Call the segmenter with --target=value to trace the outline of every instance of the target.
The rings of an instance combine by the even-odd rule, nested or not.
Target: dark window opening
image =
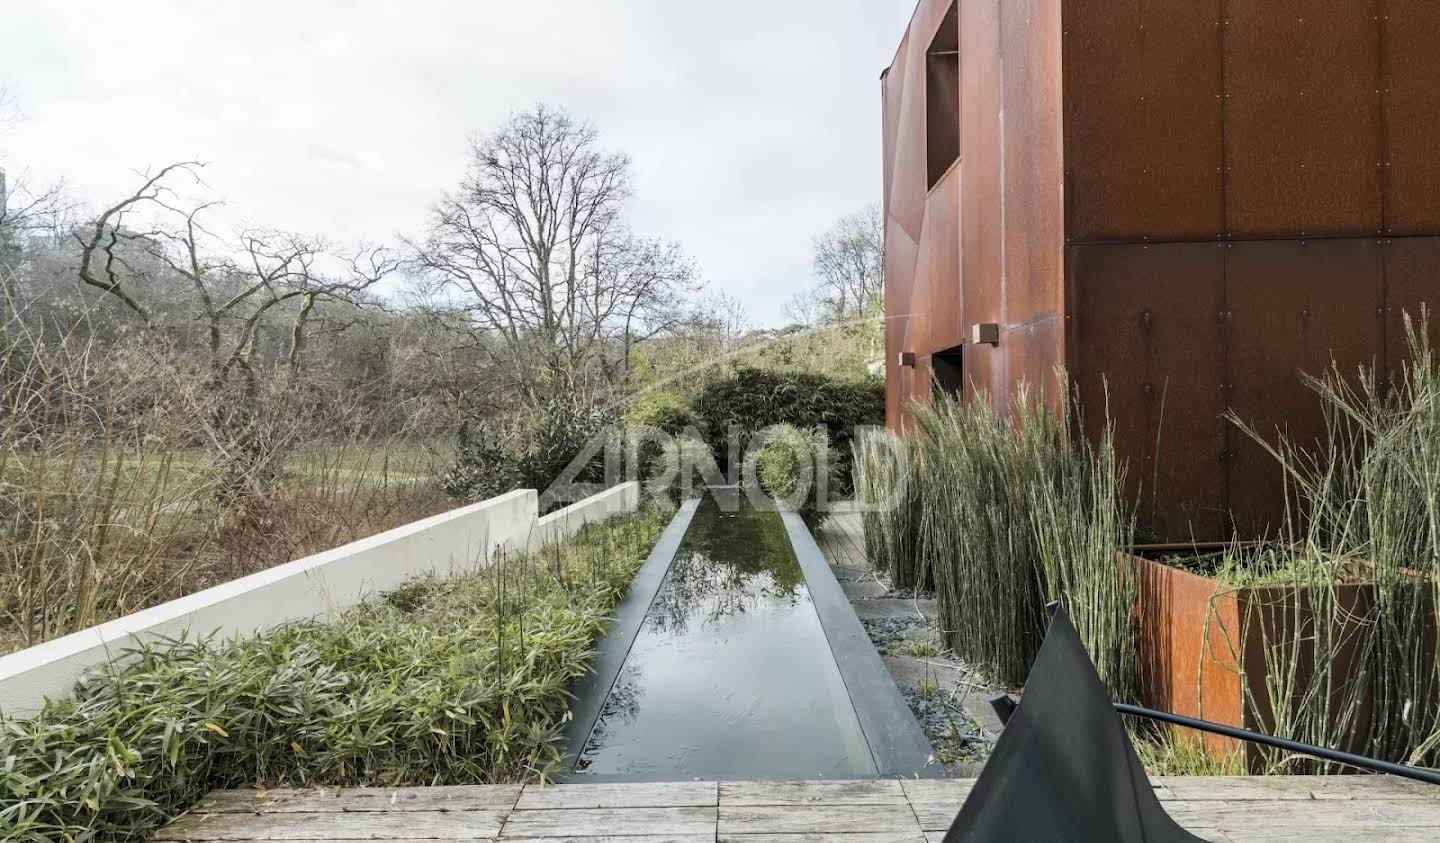
[[[963,398],[964,386],[963,345],[952,348],[932,355],[931,365],[933,381],[933,389],[936,397],[949,396],[958,399]]]
[[[928,168],[928,187],[933,188],[960,156],[960,81],[958,8],[952,2],[927,52],[926,101],[926,133]]]

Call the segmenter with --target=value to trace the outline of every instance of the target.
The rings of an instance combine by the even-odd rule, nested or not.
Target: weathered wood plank
[[[575,836],[532,838],[526,838],[526,843],[714,843],[714,831],[702,834],[688,835],[667,835],[615,836]]]
[[[718,843],[926,843],[924,836],[919,830],[911,834],[897,833],[871,834],[730,834],[722,834],[716,839]]]
[[[1437,837],[1435,828],[1408,828],[1385,825],[1355,826],[1343,828],[1309,828],[1293,833],[1280,832],[1273,830],[1242,831],[1236,830],[1228,832],[1227,837],[1231,843],[1358,843],[1362,841],[1385,841],[1389,843],[1434,843]]]
[[[1156,777],[1155,782],[1165,788],[1168,799],[1191,801],[1262,801],[1328,799],[1422,799],[1424,795],[1409,786],[1405,780],[1394,777],[1373,775],[1347,776],[1244,776],[1222,777]]]
[[[671,836],[706,835],[715,833],[717,809],[712,807],[675,807],[663,808],[528,810],[512,812],[502,831],[500,839],[561,837],[614,836],[629,837],[646,835]]]
[[[1426,800],[1307,800],[1284,799],[1273,801],[1250,800],[1240,801],[1167,802],[1165,808],[1172,817],[1187,827],[1214,827],[1232,835],[1237,832],[1251,833],[1266,830],[1285,833],[1311,828],[1328,829],[1367,828],[1384,825],[1403,827],[1428,827],[1437,831],[1436,837],[1440,837],[1440,804]]]
[[[166,841],[386,841],[523,839],[530,843],[821,843],[939,842],[968,795],[974,780],[867,781],[590,784],[373,789],[241,790],[214,792],[156,839]],[[1390,776],[1158,778],[1154,784],[1170,815],[1204,839],[1225,843],[1265,840],[1354,843],[1355,839],[1440,840],[1440,791]]]
[[[428,812],[373,812],[351,813],[192,814],[171,825],[154,838],[159,841],[223,841],[314,840],[337,841],[360,840],[469,840],[493,839],[499,835],[505,811],[432,811]]]
[[[974,784],[975,779],[908,779],[901,782],[902,787],[908,799],[913,803],[929,803],[952,804],[957,811],[968,796]]]
[[[849,781],[838,780],[803,782],[724,782],[719,785],[720,806],[847,805],[905,805],[907,801],[900,782],[891,780],[869,781]]]
[[[912,803],[912,808],[921,829],[927,832],[938,831],[942,832],[950,827],[961,808],[961,803],[940,803]]]
[[[718,803],[718,785],[713,782],[665,782],[661,783],[614,783],[539,785],[528,785],[515,804],[517,810],[593,809],[661,807],[715,807]]]
[[[721,837],[749,834],[807,834],[868,833],[909,834],[922,831],[909,805],[733,806],[722,803],[719,812],[719,833]]]
[[[501,810],[513,807],[521,793],[521,785],[481,785],[471,786],[393,788],[226,790],[212,792],[192,809],[192,813],[321,813],[403,811]]]

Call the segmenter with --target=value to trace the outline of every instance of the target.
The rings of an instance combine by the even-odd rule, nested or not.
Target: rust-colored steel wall
[[[1142,515],[1160,535],[1220,539],[1274,525],[1281,510],[1281,475],[1264,451],[1222,417],[1231,410],[1261,429],[1311,439],[1323,430],[1317,402],[1298,377],[1335,363],[1348,373],[1370,363],[1394,373],[1405,359],[1402,311],[1440,302],[1440,145],[1440,4],[1431,0],[955,0],[960,43],[959,163],[926,191],[926,54],[952,0],[922,0],[884,84],[887,247],[887,373],[891,427],[907,425],[906,401],[928,398],[931,355],[963,343],[973,323],[999,323],[999,345],[964,345],[962,366],[970,388],[1013,397],[1020,381],[1043,382],[1057,363],[1071,371],[1089,430],[1098,430],[1108,403]],[[914,353],[914,367],[899,366],[899,352]]]
[[[1061,139],[1060,0],[922,0],[890,69],[884,74],[887,339],[887,408],[892,429],[908,425],[907,403],[929,398],[932,355],[964,344],[973,323],[998,323],[1001,337],[998,347],[965,345],[962,354],[968,393],[980,388],[1002,398],[1014,395],[1019,381],[1044,382],[1063,360],[1063,164]],[[931,187],[926,176],[927,53],[941,25],[959,26],[960,86],[957,104],[960,159]],[[901,352],[914,354],[914,367],[900,365]]]
[[[1400,312],[1440,298],[1435,247],[1395,235],[1440,235],[1440,95],[1435,91],[1440,4],[1408,0],[1066,0],[1064,44],[1068,295],[1073,303],[1068,362],[1088,404],[1101,400],[1103,378],[1133,484],[1157,532],[1181,538],[1255,534],[1277,525],[1283,506],[1282,477],[1271,456],[1221,415],[1230,410],[1262,432],[1312,441],[1324,431],[1318,402],[1298,377],[1333,363],[1349,374],[1368,364],[1393,370],[1404,357]]]

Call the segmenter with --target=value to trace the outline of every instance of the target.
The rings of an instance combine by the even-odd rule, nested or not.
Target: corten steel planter
[[[1136,575],[1138,630],[1138,669],[1141,701],[1144,705],[1182,715],[1267,733],[1275,732],[1274,703],[1267,688],[1266,643],[1300,641],[1293,651],[1294,688],[1305,689],[1317,666],[1314,642],[1313,590],[1289,585],[1235,586],[1149,558],[1176,554],[1177,546],[1141,546],[1121,555],[1132,564]],[[1364,679],[1364,657],[1373,629],[1366,623],[1376,597],[1374,585],[1361,581],[1334,585],[1338,620],[1330,633],[1338,643],[1329,661],[1333,675],[1330,710],[1340,709],[1346,688]],[[1358,692],[1350,742],[1335,748],[1367,755],[1373,695],[1366,688]],[[1219,735],[1198,736],[1210,753],[1222,756],[1242,750],[1247,766],[1256,771],[1262,760],[1258,748]],[[1430,612],[1425,650],[1433,657],[1435,650],[1434,612]],[[1224,546],[1186,546],[1183,551],[1219,550]],[[1357,562],[1356,572],[1362,576],[1367,566]],[[1242,683],[1248,683],[1250,703]]]

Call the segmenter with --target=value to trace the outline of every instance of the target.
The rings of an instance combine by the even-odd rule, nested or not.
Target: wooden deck
[[[938,843],[972,785],[968,779],[904,782],[690,782],[659,784],[597,784],[461,787],[328,791],[221,791],[212,795],[156,838],[163,841],[518,840],[577,843]],[[1440,839],[1440,789],[1387,776],[1162,779],[1154,783],[1165,807],[1176,820],[1209,841],[1347,841],[1366,839],[1415,841]]]
[[[837,578],[844,580],[871,570],[865,550],[863,524],[859,513],[846,510],[834,513],[813,530],[814,537],[832,567],[836,568]],[[853,576],[841,576],[850,572]]]

